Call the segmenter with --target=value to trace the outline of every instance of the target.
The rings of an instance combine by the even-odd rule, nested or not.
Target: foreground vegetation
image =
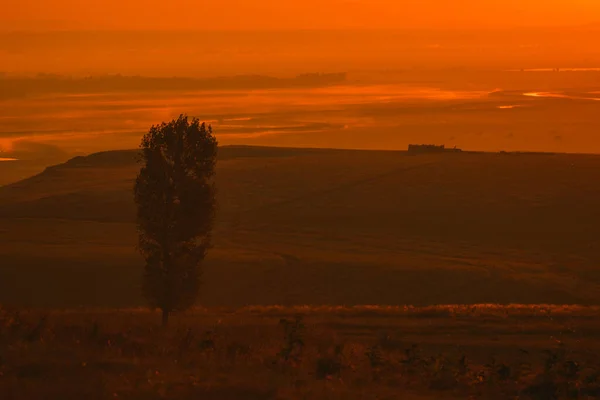
[[[400,307],[251,307],[235,310],[196,310],[176,316],[168,329],[160,328],[155,314],[141,310],[78,310],[45,312],[33,310],[3,309],[0,315],[0,394],[3,399],[242,399],[380,399],[384,398],[431,399],[458,398],[513,399],[600,398],[600,322],[596,319],[600,308],[573,306],[478,306]]]

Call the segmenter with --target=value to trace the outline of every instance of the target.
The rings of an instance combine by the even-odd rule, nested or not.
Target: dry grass
[[[139,309],[119,310],[57,310],[46,312],[31,310],[3,309],[0,320],[0,394],[2,399],[193,399],[442,399],[446,398],[521,399],[581,398],[600,398],[599,374],[600,328],[597,308],[562,306],[477,305],[473,306],[403,307],[252,307],[234,310],[198,309],[175,317],[167,331],[158,327],[159,315]]]

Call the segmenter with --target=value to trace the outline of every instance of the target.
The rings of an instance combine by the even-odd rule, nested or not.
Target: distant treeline
[[[73,78],[56,75],[41,74],[36,77],[21,78],[0,76],[0,98],[4,99],[54,93],[74,94],[118,92],[160,91],[228,90],[245,89],[264,89],[306,87],[317,87],[338,84],[346,81],[347,73],[309,73],[290,78],[280,78],[256,75],[245,75],[229,77],[203,78],[186,78],[174,77],[170,78],[114,75]]]

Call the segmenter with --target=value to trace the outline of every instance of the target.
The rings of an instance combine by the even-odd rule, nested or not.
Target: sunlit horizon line
[[[18,161],[18,159],[16,158],[12,158],[0,157],[0,162],[7,161]]]
[[[524,105],[499,105],[501,106],[497,106],[497,108],[502,109],[511,109],[525,107]]]
[[[593,97],[575,96],[570,95],[561,93],[549,92],[526,92],[522,95],[527,97],[542,98],[556,98],[576,100],[581,100],[600,101],[600,98]],[[596,92],[589,92],[594,94]]]

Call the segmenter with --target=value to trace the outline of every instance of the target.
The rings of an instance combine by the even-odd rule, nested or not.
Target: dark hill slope
[[[244,147],[222,147],[217,172],[219,206],[214,248],[207,259],[203,303],[213,305],[326,303],[333,304],[472,303],[477,302],[600,303],[600,211],[600,156],[572,155],[451,154],[410,156],[403,152],[354,151]],[[135,249],[136,242],[132,188],[137,169],[134,150],[93,154],[50,168],[38,175],[0,189],[0,258],[4,267],[0,281],[0,301],[67,304],[140,305],[138,288],[141,264]],[[42,282],[54,282],[50,287],[28,281],[28,276],[43,276]]]

